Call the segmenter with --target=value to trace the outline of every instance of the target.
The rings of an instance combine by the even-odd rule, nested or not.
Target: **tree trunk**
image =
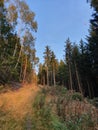
[[[43,84],[43,76],[41,72],[40,82],[42,86]]]
[[[73,90],[72,84],[72,80],[71,67],[69,62],[68,65],[69,63],[68,67],[69,65],[69,69],[70,81],[70,89]]]
[[[18,58],[17,62],[15,66],[15,70],[17,67],[21,56],[22,48],[23,48],[22,45],[21,46]]]
[[[52,71],[50,71],[50,75],[51,83],[51,87],[53,84],[53,80]]]
[[[76,64],[75,60],[74,62],[75,68],[77,81],[78,83],[79,90],[81,94],[83,94],[82,91],[82,89],[80,83],[79,76]]]
[[[90,86],[88,80],[86,80],[87,82],[88,90],[89,96],[91,99],[91,93]]]
[[[48,66],[47,69],[47,86],[49,86],[49,77]]]
[[[13,56],[14,58],[17,50],[17,42],[15,45],[14,54],[13,52]]]
[[[55,76],[55,71],[53,67],[53,79],[54,87],[56,85]]]
[[[25,81],[27,68],[27,57],[26,55],[25,62],[25,63],[23,75],[23,84]]]
[[[43,74],[43,81],[42,79],[43,83],[42,83],[45,87],[45,76]]]

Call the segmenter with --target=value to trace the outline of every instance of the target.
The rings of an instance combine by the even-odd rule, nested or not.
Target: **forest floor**
[[[88,101],[88,99],[84,98],[80,93],[68,91],[65,87],[58,86],[54,87],[44,87],[39,85],[39,86],[32,84],[28,85],[24,85],[21,87],[17,89],[8,89],[6,92],[0,93],[0,130],[98,130],[98,108],[97,108]]]
[[[39,87],[35,86],[37,85],[29,84],[31,85],[25,85],[19,89],[15,90],[9,90],[9,91],[5,93],[1,93],[0,96],[0,107],[2,107],[6,112],[10,112],[13,116],[13,117],[17,118],[21,118],[20,119],[24,117],[29,111],[29,114],[32,109],[32,105],[34,98],[35,97],[37,92],[39,91]]]

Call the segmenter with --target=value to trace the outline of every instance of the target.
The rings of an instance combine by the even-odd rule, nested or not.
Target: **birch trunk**
[[[23,48],[22,45],[21,46],[18,58],[17,62],[15,66],[15,70],[17,67],[21,56],[22,48]]]
[[[17,42],[15,45],[14,54],[13,52],[13,56],[14,58],[17,50]]]
[[[25,81],[27,68],[27,55],[25,59],[25,64],[23,76],[23,84]]]

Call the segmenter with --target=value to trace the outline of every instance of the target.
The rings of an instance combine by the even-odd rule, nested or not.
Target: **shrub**
[[[52,119],[52,126],[53,130],[68,130],[64,122],[62,122],[57,118],[59,117],[53,116]]]
[[[33,103],[33,107],[37,109],[38,110],[42,108],[45,104],[45,94],[40,93],[36,96],[34,104]]]
[[[76,92],[72,94],[72,100],[76,100],[83,101],[83,97],[80,93]]]
[[[94,98],[88,102],[92,103],[91,104],[98,108],[98,98]]]
[[[84,114],[79,117],[79,118],[75,116],[75,120],[72,120],[72,119],[66,122],[66,123],[68,130],[91,130],[89,129],[93,130],[91,129],[94,128],[94,121],[93,121],[91,116],[88,112],[87,114]]]
[[[67,88],[63,87],[61,89],[61,95],[65,95],[67,92]]]

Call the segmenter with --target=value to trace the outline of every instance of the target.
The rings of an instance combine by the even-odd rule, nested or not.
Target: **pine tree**
[[[57,60],[55,55],[53,51],[51,53],[51,59],[50,63],[51,65],[52,73],[51,77],[53,77],[53,84],[55,87],[56,83],[56,76],[57,64]]]
[[[46,84],[46,70],[45,65],[40,63],[39,65],[38,78],[39,79],[38,83],[45,86]]]
[[[73,86],[71,85],[73,85],[72,80],[72,70],[71,66],[72,62],[71,59],[72,61],[71,57],[72,59],[72,46],[69,38],[68,38],[65,43],[66,43],[65,48],[65,55],[66,59],[65,57],[66,61],[66,62],[68,66],[69,76],[69,81],[70,81],[69,85],[70,83],[69,87],[72,91],[73,90]]]
[[[75,75],[74,76],[74,82],[77,82],[78,90],[82,95],[83,93],[82,92],[82,88],[81,83],[79,71],[79,62],[78,64],[79,60],[79,57],[80,55],[78,47],[75,43],[72,48],[72,59],[74,67],[73,72],[74,70]],[[75,85],[76,87],[76,84]]]
[[[15,58],[14,55],[13,57],[14,49],[17,42],[17,49],[18,51],[20,47],[20,43],[19,43],[20,41],[16,34],[14,34],[13,28],[8,22],[6,18],[7,12],[4,6],[4,1],[0,1],[0,12],[1,10],[0,15],[1,16],[0,19],[1,17],[0,22],[0,76],[1,82],[0,80],[1,84],[2,82],[4,83],[8,82],[12,80],[17,80],[15,79],[19,80],[18,76],[19,74],[19,65],[16,71],[14,68],[14,64],[15,64],[17,59],[18,53],[17,53]]]
[[[91,6],[93,7],[94,11],[92,17],[92,19],[90,21],[91,24],[88,39],[87,37],[88,43],[87,47],[88,53],[88,54],[90,61],[89,66],[90,64],[90,68],[92,79],[92,85],[93,83],[92,87],[93,87],[96,94],[97,96],[98,88],[97,90],[98,82],[98,0],[91,0]]]
[[[57,75],[56,76],[58,85],[60,85],[68,87],[69,83],[68,85],[68,80],[69,76],[68,73],[67,66],[63,60],[59,60],[61,61],[58,63]]]
[[[49,86],[49,71],[50,65],[51,55],[51,51],[49,46],[46,46],[45,48],[44,57],[46,69],[47,77],[47,86]]]

